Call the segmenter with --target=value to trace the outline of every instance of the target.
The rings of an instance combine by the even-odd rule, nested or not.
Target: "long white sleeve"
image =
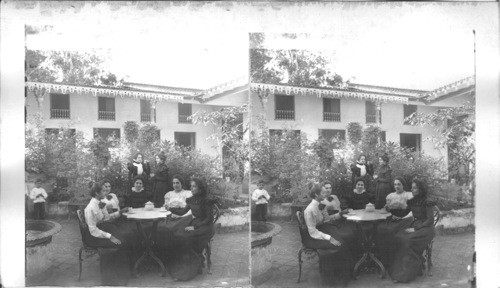
[[[316,228],[317,223],[316,218],[313,213],[313,211],[306,209],[304,212],[304,216],[307,228],[309,233],[312,238],[322,240],[328,240],[328,242],[331,238],[331,236],[320,231]]]

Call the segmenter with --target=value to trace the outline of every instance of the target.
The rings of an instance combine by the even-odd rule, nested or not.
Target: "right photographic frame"
[[[430,287],[442,286],[470,287],[475,285],[474,218],[475,168],[475,31],[465,25],[452,32],[430,25],[418,28],[409,24],[403,27],[367,28],[344,26],[333,34],[301,33],[249,33],[250,63],[251,166],[250,189],[252,204],[251,240],[252,284],[261,287],[316,287],[324,285],[348,285],[352,287],[384,287],[393,283]]]

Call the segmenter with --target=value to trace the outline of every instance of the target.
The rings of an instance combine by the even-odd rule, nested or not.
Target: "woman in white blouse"
[[[186,199],[192,197],[192,194],[190,190],[184,190],[183,187],[184,182],[183,178],[179,175],[174,175],[172,179],[172,185],[174,190],[166,193],[164,197],[165,202],[164,203],[166,209],[173,208],[184,208],[186,204]]]
[[[117,248],[115,249],[104,249],[100,254],[101,277],[103,285],[120,285],[127,284],[130,273],[130,260],[127,248],[127,243],[122,235],[127,234],[109,221],[120,217],[121,213],[127,212],[128,208],[109,214],[106,208],[106,204],[101,201],[105,198],[106,192],[103,183],[95,183],[90,191],[92,198],[84,211],[86,221],[89,233],[85,235],[87,245],[97,248]]]
[[[340,227],[336,227],[335,222],[341,219],[343,214],[348,213],[347,209],[334,214],[329,215],[325,208],[325,205],[320,203],[325,199],[327,191],[318,184],[313,184],[309,192],[310,197],[313,199],[304,211],[304,217],[307,228],[307,232],[301,235],[303,245],[309,248],[316,249],[320,249],[320,274],[324,283],[327,284],[332,281],[340,281],[346,284],[349,282],[353,266],[353,260],[350,247],[346,242],[351,240],[345,239]]]
[[[384,208],[388,211],[392,213],[392,216],[388,218],[385,222],[379,224],[377,230],[377,245],[379,248],[380,253],[379,258],[384,265],[388,265],[394,261],[390,258],[393,256],[392,250],[396,245],[394,235],[404,227],[408,227],[408,222],[410,223],[414,220],[410,213],[410,209],[407,204],[407,201],[413,198],[413,194],[404,190],[406,183],[402,177],[399,176],[394,178],[394,184],[395,192],[389,194],[386,198],[386,204]]]

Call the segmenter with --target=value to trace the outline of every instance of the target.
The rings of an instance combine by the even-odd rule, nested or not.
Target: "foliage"
[[[138,139],[139,135],[139,125],[137,122],[133,121],[126,121],[123,126],[124,129],[125,139],[128,143],[133,143]]]
[[[248,130],[248,122],[243,121],[243,115],[248,112],[248,104],[240,106],[227,107],[217,111],[209,112],[201,110],[192,115],[191,118],[194,124],[213,125],[217,129],[207,138],[215,141],[218,148],[222,147],[223,155],[223,163],[224,175],[233,179],[237,179],[238,182],[243,180],[244,174],[244,166],[249,160],[249,149],[248,142],[244,137]]]
[[[26,70],[26,74],[28,81],[41,82],[55,82],[71,84],[86,85],[97,85],[120,86],[124,79],[119,80],[115,74],[105,70],[106,60],[104,55],[99,55],[98,50],[91,53],[85,53],[74,51],[54,51],[26,50],[26,59],[27,65]]]
[[[361,141],[363,134],[362,135],[363,129],[363,128],[361,124],[356,122],[349,122],[347,126],[347,133],[349,142],[353,144],[357,144]]]
[[[427,155],[407,149],[391,142],[387,143],[378,143],[380,129],[375,126],[368,126],[361,133],[362,137],[360,142],[356,144],[350,143],[340,143],[339,149],[331,149],[333,144],[321,138],[309,143],[302,134],[300,137],[288,129],[280,136],[269,136],[264,128],[260,134],[253,132],[252,141],[252,172],[265,176],[276,194],[272,201],[278,202],[287,201],[293,199],[294,202],[303,202],[308,200],[307,191],[307,183],[311,181],[331,180],[334,192],[342,198],[352,191],[350,164],[355,162],[360,153],[366,154],[369,159],[373,159],[373,164],[376,172],[379,166],[378,157],[387,153],[390,159],[390,165],[393,171],[392,176],[403,176],[407,183],[405,190],[410,191],[411,180],[417,176],[426,180],[429,185],[431,195],[438,190],[445,174],[442,168],[442,159],[436,159]],[[373,191],[375,183],[371,180],[369,190]]]
[[[339,74],[334,73],[332,65],[332,53],[320,51],[288,49],[290,50],[273,50],[265,48],[265,36],[261,33],[252,33],[250,37],[251,44],[250,55],[250,67],[251,81],[256,83],[279,84],[286,84],[295,86],[318,87],[339,87],[345,83]],[[282,34],[282,37],[296,39],[297,35],[292,32],[287,34]]]
[[[468,184],[473,182],[475,173],[475,98],[460,106],[440,109],[433,113],[415,113],[408,118],[411,124],[420,126],[429,125],[435,127],[436,134],[426,139],[432,141],[437,148],[448,148],[449,161],[449,171],[450,177],[457,179],[459,183],[463,183]]]
[[[157,153],[152,152],[159,146],[161,141],[160,136],[160,129],[155,125],[151,123],[146,123],[139,128],[139,132],[136,145],[137,150],[144,154],[145,157],[149,157],[154,159],[154,157]]]

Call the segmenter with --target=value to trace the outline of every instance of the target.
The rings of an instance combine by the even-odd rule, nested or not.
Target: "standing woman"
[[[378,174],[374,176],[375,182],[376,183],[375,190],[375,198],[376,196],[375,205],[376,209],[380,209],[384,207],[386,203],[386,198],[388,194],[392,191],[392,171],[389,165],[389,158],[387,154],[383,154],[379,159],[380,166],[379,169]]]
[[[389,272],[394,282],[409,282],[416,278],[422,270],[422,253],[435,236],[434,226],[433,223],[434,219],[433,214],[435,203],[427,199],[427,191],[425,183],[417,178],[412,181],[412,191],[413,197],[407,203],[413,215],[414,219],[408,226],[398,232],[395,237],[398,249],[394,258],[394,261],[390,267]]]
[[[164,195],[166,194],[168,187],[168,168],[166,165],[166,157],[162,151],[161,153],[156,156],[156,166],[154,172],[155,173],[151,173],[152,187],[152,191],[154,202],[156,208],[162,207],[164,204]]]
[[[141,176],[144,182],[144,186],[146,186],[146,182],[149,180],[149,176],[151,171],[148,161],[144,161],[143,156],[141,153],[137,153],[134,158],[132,162],[128,163],[128,168],[129,172],[128,176],[130,185],[132,186],[134,185],[133,180],[136,176]]]
[[[365,188],[369,191],[368,186],[372,178],[374,173],[373,169],[373,165],[366,159],[366,155],[361,154],[356,162],[356,163],[351,165],[352,179],[353,186],[357,185],[356,184],[355,182],[357,178],[363,178],[365,183]]]
[[[130,260],[128,252],[128,244],[122,236],[123,234],[117,226],[109,221],[120,217],[120,215],[129,209],[125,208],[112,214],[108,214],[105,203],[101,202],[104,198],[106,193],[102,183],[95,183],[90,190],[90,194],[92,198],[84,211],[85,219],[88,229],[84,236],[87,244],[92,247],[105,248],[117,248],[115,249],[104,249],[100,256],[100,265],[102,285],[117,285],[121,286],[126,285],[130,276]]]

